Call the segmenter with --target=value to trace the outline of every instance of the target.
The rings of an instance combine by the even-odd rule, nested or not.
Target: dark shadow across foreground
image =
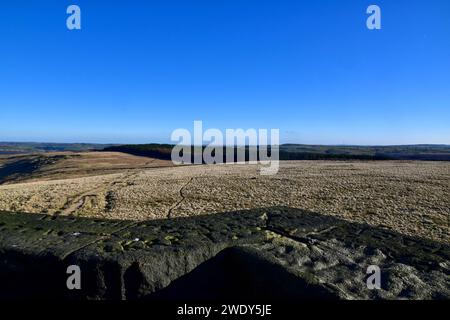
[[[211,215],[140,222],[105,220],[17,213],[0,212],[0,299],[141,299],[161,301],[258,301],[313,299],[450,299],[450,245],[406,236],[388,230],[355,223],[298,209],[275,207]],[[66,286],[67,275],[66,270],[69,265],[78,265],[81,269],[81,290],[68,290]],[[381,269],[381,290],[368,290],[366,283],[368,265],[377,264]]]

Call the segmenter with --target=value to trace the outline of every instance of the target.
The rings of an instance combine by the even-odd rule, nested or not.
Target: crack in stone
[[[303,243],[307,245],[315,244],[313,243],[317,242],[317,240],[313,238],[308,237],[308,235],[307,235],[304,237],[294,236],[284,231],[277,228],[269,227],[271,226],[266,226],[266,228],[265,229],[281,236],[297,242]]]
[[[179,207],[180,204],[184,201],[186,197],[183,193],[184,189],[193,181],[195,177],[191,177],[187,183],[180,188],[179,193],[181,199],[177,202],[170,208],[169,209],[167,214],[167,218],[171,218],[173,210],[174,210]]]

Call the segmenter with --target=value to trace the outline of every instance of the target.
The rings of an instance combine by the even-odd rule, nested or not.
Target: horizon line
[[[449,144],[443,143],[419,143],[397,144],[325,144],[303,143],[294,143],[291,142],[287,143],[280,143],[279,146],[293,145],[316,146],[339,147],[386,147],[409,146],[439,146],[450,147],[450,142]],[[2,143],[3,144],[47,144],[72,145],[76,144],[83,145],[116,145],[120,146],[127,145],[149,145],[153,144],[158,145],[178,145],[175,143],[147,142],[145,143],[125,143],[103,142],[69,142],[29,141],[0,141],[0,147]],[[215,146],[221,146],[219,145],[212,145]]]

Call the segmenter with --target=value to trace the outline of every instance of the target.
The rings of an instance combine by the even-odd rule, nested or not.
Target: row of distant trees
[[[376,154],[375,155],[359,154],[343,154],[335,153],[337,154],[306,152],[299,152],[284,150],[279,150],[279,160],[328,160],[332,159],[339,160],[348,160],[352,159],[363,160],[388,160],[393,158],[388,156]],[[126,153],[139,156],[143,156],[167,160],[171,160],[173,145],[165,144],[144,144],[142,145],[129,145],[111,146],[104,149],[104,151],[113,151]],[[235,147],[233,161],[237,160],[238,149],[239,150],[245,149],[245,160],[249,161],[249,147]],[[192,164],[194,161],[194,153],[195,149],[192,145],[191,150]],[[226,151],[224,147],[223,152],[223,163],[227,162],[226,157]],[[268,149],[268,154],[270,157],[270,146]],[[202,151],[204,150],[205,146],[203,146]],[[258,160],[260,160],[258,155]]]

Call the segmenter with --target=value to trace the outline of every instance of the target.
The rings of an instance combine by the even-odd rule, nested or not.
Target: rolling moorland
[[[98,144],[78,143],[50,143],[28,142],[0,142],[0,154],[19,154],[42,153],[46,152],[67,151],[79,151],[100,150],[111,145]]]
[[[259,165],[235,164],[175,166],[165,157],[170,146],[153,145],[127,146],[88,146],[81,150],[64,145],[61,152],[51,146],[0,155],[0,297],[37,297],[79,299],[140,299],[161,300],[197,298],[202,300],[239,298],[244,299],[331,299],[448,299],[450,295],[448,275],[450,271],[450,161],[388,160],[372,147],[340,147],[292,146],[283,146],[286,157],[322,159],[318,160],[285,160],[280,162],[280,170],[275,176],[260,176]],[[404,157],[443,159],[447,146],[408,146],[383,149]],[[81,265],[87,276],[80,292],[70,293],[64,288],[67,263]],[[374,263],[382,268],[382,290],[368,290],[366,286],[366,266]]]
[[[126,220],[141,220],[169,218],[275,206],[285,206],[304,209],[323,214],[337,216],[352,222],[362,222],[385,227],[407,235],[415,235],[447,243],[450,236],[449,226],[450,190],[450,162],[444,161],[381,160],[341,159],[337,161],[314,160],[298,161],[281,161],[279,174],[272,176],[260,176],[258,165],[227,164],[211,166],[183,166],[175,167],[161,155],[156,157],[143,156],[149,149],[155,156],[155,150],[163,152],[166,145],[137,146],[131,151],[130,146],[106,147],[108,151],[52,152],[0,156],[0,210]],[[416,147],[402,147],[415,153],[441,153],[444,147]],[[307,147],[289,146],[297,152]],[[112,151],[118,148],[124,152]]]
[[[450,160],[450,145],[412,145],[390,146],[335,146],[291,144],[284,144],[280,146],[280,160],[310,160],[343,159],[380,160]],[[72,151],[76,152],[85,151],[114,151],[127,153],[142,156],[146,156],[166,160],[170,160],[171,152],[173,145],[167,144],[143,144],[123,145],[101,144],[87,144],[81,143],[77,144],[63,143],[29,143],[7,142],[0,142],[0,154],[21,154],[38,153],[62,151]]]

